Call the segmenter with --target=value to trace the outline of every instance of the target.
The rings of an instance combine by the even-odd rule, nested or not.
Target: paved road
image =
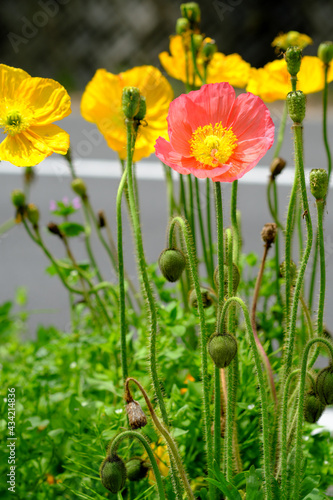
[[[30,240],[21,226],[16,226],[0,238],[1,270],[0,302],[13,298],[16,288],[24,284],[29,290],[29,302],[28,307],[31,312],[28,335],[33,335],[37,324],[54,324],[65,329],[69,321],[68,299],[67,294],[55,277],[49,277],[44,270],[48,264],[41,252]],[[155,261],[164,245],[167,220],[167,209],[164,181],[139,179],[140,201],[145,248],[149,262]],[[239,184],[239,206],[243,215],[242,223],[244,240],[244,250],[261,253],[262,249],[260,234],[263,224],[271,220],[266,204],[265,184],[248,184],[245,177]],[[79,165],[83,163],[80,159],[114,158],[93,125],[84,121],[76,112],[61,123],[71,134],[73,151]],[[40,206],[41,213],[41,222],[44,226],[50,221],[49,204],[51,199],[61,199],[65,196],[73,198],[69,183],[69,178],[56,171],[53,176],[39,176],[31,189],[31,200]],[[102,208],[106,211],[115,232],[115,203],[118,180],[114,178],[97,178],[89,177],[88,183],[91,200],[96,211]],[[306,153],[306,168],[327,166],[321,136],[319,119],[314,115],[305,125]],[[326,306],[326,322],[329,328],[333,328],[333,233],[333,219],[330,198],[325,219],[327,250],[327,274],[328,292]],[[22,185],[20,176],[2,173],[0,168],[0,207],[1,221],[5,221],[14,214],[9,200],[11,191]],[[114,279],[104,252],[94,237],[93,247],[106,279]],[[131,233],[126,228],[124,237],[126,259],[130,274],[135,274]],[[60,241],[45,232],[45,240],[57,256],[63,256],[63,249]],[[291,136],[289,129],[286,134],[286,141],[281,153],[292,167]],[[223,190],[225,213],[225,226],[229,220],[228,210],[230,195],[230,185],[224,185]],[[288,201],[290,186],[281,185],[279,189],[280,206],[285,207]],[[86,257],[83,241],[77,241],[74,247],[79,259]],[[261,165],[268,165],[272,151],[262,160]],[[266,179],[268,175],[267,168],[262,167],[262,179]],[[329,132],[333,140],[333,122],[330,122]],[[273,112],[273,117],[278,121],[280,110]],[[311,207],[314,211],[314,204],[311,200]],[[59,157],[59,165],[64,160]],[[280,183],[284,183],[282,173]],[[286,213],[283,207],[282,214]],[[154,162],[151,166],[153,172]]]

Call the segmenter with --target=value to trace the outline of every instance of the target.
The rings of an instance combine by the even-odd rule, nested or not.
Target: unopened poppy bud
[[[25,204],[25,196],[24,192],[18,189],[15,189],[11,194],[11,199],[13,204],[16,208],[20,208],[24,206]]]
[[[297,268],[296,264],[292,261],[290,263],[290,275],[291,285],[294,286],[296,285],[297,275]],[[286,274],[286,265],[284,260],[280,265],[280,273],[283,278],[285,278]]]
[[[201,19],[201,13],[199,5],[195,2],[189,2],[180,5],[181,14],[183,18],[185,18],[190,21],[191,24],[196,24],[200,23]]]
[[[233,295],[236,295],[240,280],[240,273],[238,267],[234,262],[232,266],[232,267],[233,291]],[[228,266],[224,264],[224,295],[228,297]],[[215,269],[214,274],[213,276],[216,287],[218,288],[219,284],[218,273],[218,265]]]
[[[127,477],[126,468],[124,461],[117,455],[113,455],[111,456],[107,456],[102,463],[100,469],[100,476],[103,486],[111,492],[115,494],[122,490],[125,484],[126,478]]]
[[[200,288],[203,307],[207,308],[211,306],[214,302],[214,295],[215,295],[213,291],[207,288],[202,287]],[[198,308],[198,304],[196,292],[194,288],[189,292],[189,306],[196,309]]]
[[[214,40],[208,38],[203,41],[202,49],[202,53],[205,58],[209,60],[211,59],[216,52],[217,50],[217,46]]]
[[[317,54],[319,58],[324,64],[328,64],[332,61],[333,57],[333,42],[331,41],[327,41],[325,42],[324,42],[319,45]]]
[[[263,228],[261,232],[261,237],[262,239],[269,247],[274,243],[277,232],[277,225],[274,223],[266,223]]]
[[[139,111],[140,105],[140,90],[135,87],[124,87],[122,95],[122,109],[124,114],[127,119],[133,119]]]
[[[178,249],[169,248],[164,250],[160,255],[158,261],[160,269],[163,275],[169,282],[173,282],[177,281],[180,277],[185,268],[186,264],[186,259],[182,251]]]
[[[199,34],[194,34],[193,37],[193,44],[195,52],[198,53],[202,45],[203,41],[203,36]]]
[[[289,115],[292,120],[296,123],[300,123],[304,120],[306,107],[306,98],[302,91],[292,91],[287,94],[287,102]]]
[[[85,185],[84,181],[80,178],[76,178],[71,182],[71,186],[74,192],[80,196],[83,197],[85,197],[87,193],[86,183]]]
[[[333,404],[333,364],[321,370],[318,374],[316,378],[316,382],[315,387],[317,395],[320,400],[322,404],[328,405]]]
[[[301,64],[302,58],[302,51],[299,47],[295,46],[292,46],[287,48],[285,55],[285,59],[287,64],[287,69],[291,77],[296,77],[298,72],[300,71]]]
[[[286,165],[286,161],[283,159],[279,157],[273,159],[270,165],[271,177],[273,179],[275,179],[282,171],[285,167]]]
[[[37,227],[39,220],[39,211],[36,205],[32,203],[31,203],[27,205],[27,217],[28,219],[34,227]]]
[[[211,357],[215,365],[219,368],[225,368],[229,365],[236,355],[237,351],[237,342],[234,336],[227,334],[218,334],[214,333],[210,338],[208,344],[208,350]]]
[[[311,423],[315,423],[320,417],[325,409],[325,405],[321,402],[313,391],[311,391],[305,395],[304,404],[304,418],[307,422]]]
[[[145,97],[141,95],[140,97],[139,108],[137,113],[134,117],[134,119],[138,121],[142,121],[145,117],[146,113],[146,99]]]
[[[328,175],[326,169],[312,169],[310,173],[310,189],[313,196],[318,200],[324,200],[327,194],[328,186]]]
[[[132,430],[144,427],[147,423],[147,418],[140,405],[137,401],[131,400],[126,406],[126,410],[128,417],[129,424]]]
[[[178,35],[182,35],[187,32],[190,28],[190,23],[188,19],[183,17],[179,18],[178,18],[176,22],[176,32]]]
[[[127,478],[131,481],[139,481],[145,478],[150,468],[150,467],[149,463],[145,461],[140,458],[133,458],[126,463]]]
[[[58,225],[52,222],[50,222],[47,226],[48,230],[53,234],[57,235],[58,236],[62,239],[63,237],[63,235],[58,226]]]

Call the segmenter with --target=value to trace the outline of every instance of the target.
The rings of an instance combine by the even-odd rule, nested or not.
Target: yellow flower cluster
[[[296,46],[302,49],[309,45],[313,43],[313,41],[308,35],[300,33],[296,31],[290,31],[287,33],[282,33],[277,36],[273,41],[271,45],[281,50],[286,51],[288,47],[292,46]]]

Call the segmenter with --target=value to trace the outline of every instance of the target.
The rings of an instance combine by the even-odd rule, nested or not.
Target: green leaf
[[[326,496],[317,489],[315,488],[307,495],[305,495],[307,496],[301,499],[303,500],[325,500]]]
[[[264,493],[262,485],[262,480],[255,469],[256,468],[252,465],[249,471],[249,473],[246,482],[246,496],[247,500],[264,500]]]
[[[68,237],[73,237],[77,236],[83,232],[85,231],[84,226],[78,223],[72,222],[64,222],[59,225],[60,230]]]
[[[304,478],[301,485],[301,498],[305,497],[310,493],[317,487],[318,487],[320,483],[321,478],[320,474],[316,476],[309,476]]]
[[[228,500],[242,500],[240,495],[236,488],[230,483],[228,483],[223,475],[220,471],[218,466],[215,462],[214,467],[214,471],[213,471],[218,480],[219,481],[213,480],[215,479],[206,478],[206,480],[210,483],[214,485],[221,491],[222,491]]]

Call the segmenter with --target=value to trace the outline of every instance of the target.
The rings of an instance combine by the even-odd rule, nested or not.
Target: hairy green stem
[[[240,245],[241,247],[240,240],[241,240],[240,231],[238,224],[237,217],[237,207],[238,185],[238,180],[234,180],[232,184],[231,193],[231,204],[230,213],[231,221],[233,232],[233,260],[237,266],[239,264],[240,252]]]
[[[206,180],[206,215],[207,219],[208,241],[209,254],[210,266],[210,272],[213,276],[214,272],[214,265],[213,244],[212,228],[211,217],[211,213],[210,192],[211,194],[210,183],[211,181],[208,177]]]
[[[327,78],[329,67],[330,69],[330,64],[324,64],[324,78],[323,101],[323,137],[326,151],[327,155],[328,165],[328,182],[330,179],[332,168],[332,160],[329,143],[328,139],[327,128],[327,108],[328,86],[328,78]]]
[[[200,190],[198,178],[195,177],[196,204],[198,213],[199,225],[201,240],[202,248],[203,250],[204,260],[206,268],[208,280],[209,280],[211,285],[213,286],[213,278],[211,273],[210,272],[210,265],[208,257],[206,239],[204,227],[202,214],[201,207],[200,194]]]

